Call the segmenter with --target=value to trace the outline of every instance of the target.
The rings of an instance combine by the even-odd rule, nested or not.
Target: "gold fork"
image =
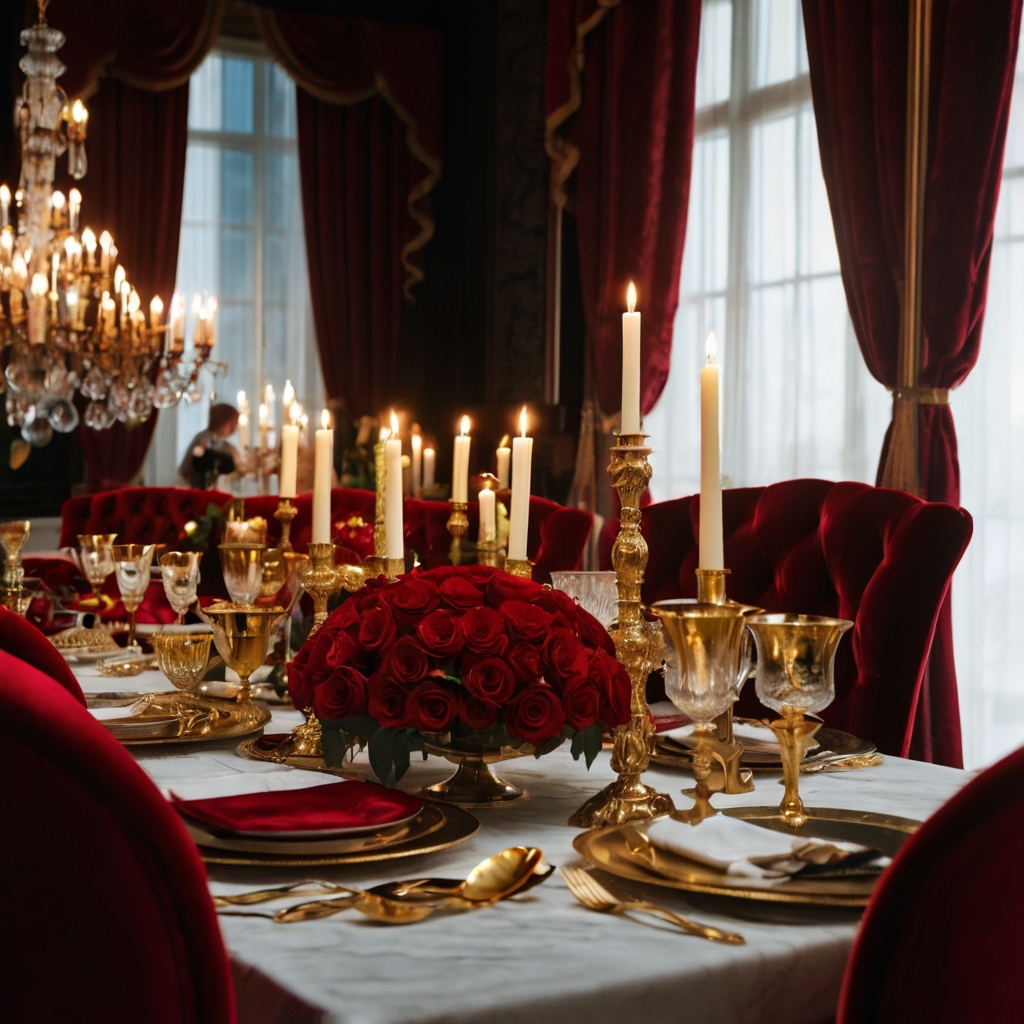
[[[746,939],[740,934],[723,931],[714,927],[700,924],[645,900],[619,899],[586,870],[570,867],[560,867],[560,872],[571,892],[581,904],[596,911],[614,914],[623,914],[634,911],[646,913],[673,924],[690,934],[710,940],[730,944],[744,944]]]

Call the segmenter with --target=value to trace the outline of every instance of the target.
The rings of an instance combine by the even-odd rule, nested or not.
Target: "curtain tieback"
[[[919,387],[915,388],[889,388],[895,400],[916,400],[919,405],[931,405],[936,406],[949,404],[949,388]]]

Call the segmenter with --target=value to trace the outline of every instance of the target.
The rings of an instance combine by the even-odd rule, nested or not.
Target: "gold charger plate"
[[[653,850],[642,834],[649,822],[585,831],[574,839],[574,848],[595,867],[626,879],[682,890],[764,901],[823,906],[864,907],[869,900],[879,876],[794,879],[773,885],[757,884],[748,877],[730,875],[660,848],[656,849],[653,860],[649,851]],[[720,813],[788,834],[859,843],[873,847],[892,858],[921,823],[915,820],[865,811],[825,808],[809,809],[810,819],[800,830],[792,830],[781,821],[777,807],[741,807],[726,809]]]
[[[194,833],[194,826],[189,826],[204,863],[239,866],[315,867],[322,866],[339,866],[389,860],[438,852],[455,846],[471,838],[481,828],[478,820],[467,811],[455,805],[424,801],[424,811],[406,826],[408,833],[388,835],[384,844],[368,842],[362,849],[340,850],[331,854],[325,851],[303,854],[235,851],[207,845],[207,839],[198,839]],[[338,846],[355,842],[354,838],[314,843],[298,842],[294,845]],[[257,840],[265,850],[267,844]]]
[[[816,735],[817,748],[809,751],[802,761],[802,765],[823,764],[852,757],[870,755],[878,749],[873,742],[861,739],[849,733],[823,726]],[[655,750],[651,755],[651,761],[660,765],[689,770],[691,766],[691,755],[688,747],[666,735],[655,735]],[[756,772],[780,772],[782,767],[780,758],[767,758],[760,750],[749,756],[745,750],[740,759],[741,766]],[[770,729],[760,721],[743,718],[736,721],[748,726],[762,726],[770,736]]]
[[[87,697],[87,707],[109,707],[126,706],[149,699],[149,703],[132,716],[99,721],[117,739],[126,746],[214,741],[242,737],[259,731],[272,719],[269,710],[257,704],[240,705],[233,701],[207,699],[184,692],[148,694],[105,693]]]

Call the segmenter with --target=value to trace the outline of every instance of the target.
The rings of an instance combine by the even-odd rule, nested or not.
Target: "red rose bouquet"
[[[588,768],[600,748],[602,728],[625,724],[630,718],[630,682],[605,628],[567,595],[485,566],[444,567],[400,577],[397,582],[373,579],[339,606],[299,652],[288,673],[295,708],[312,708],[322,725],[324,755],[329,765],[340,766],[347,750],[368,742],[371,767],[382,781],[405,774],[412,750],[423,750],[424,739],[469,752],[510,748],[540,757],[571,737],[573,757],[585,756]]]

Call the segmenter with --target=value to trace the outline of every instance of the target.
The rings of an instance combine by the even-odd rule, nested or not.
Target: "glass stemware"
[[[29,536],[31,525],[31,520],[8,520],[0,524],[0,543],[4,551],[3,583],[5,590],[20,590],[24,576],[21,558],[23,548]]]
[[[779,809],[783,820],[794,829],[802,826],[808,818],[798,792],[800,766],[804,753],[823,723],[805,718],[805,714],[821,711],[834,700],[834,659],[841,636],[854,625],[848,620],[806,615],[764,614],[750,617],[747,621],[757,646],[756,693],[762,704],[780,713],[783,717],[769,724],[779,742],[784,774],[785,795]]]
[[[725,770],[726,760],[736,753],[735,744],[726,745],[717,739],[715,720],[727,710],[738,697],[738,681],[748,670],[744,644],[746,618],[761,609],[730,602],[722,605],[706,604],[687,599],[658,602],[650,610],[661,618],[665,629],[677,652],[679,673],[666,679],[666,695],[694,724],[693,771],[697,783],[694,793],[694,805],[689,811],[676,811],[673,816],[694,825],[717,812],[710,802],[711,791],[708,782],[713,759],[719,761]]]
[[[98,603],[101,599],[101,589],[106,580],[115,570],[112,551],[117,534],[104,534],[78,535],[80,558],[83,571],[92,588],[94,597]]]
[[[579,605],[596,618],[607,629],[616,618],[618,611],[618,593],[616,583],[616,575],[614,571],[553,571],[551,575],[553,588],[565,593],[576,601]]]
[[[208,667],[211,643],[213,639],[212,633],[169,633],[161,632],[154,635],[152,639],[158,667],[176,688],[192,692],[196,690]]]
[[[177,616],[177,625],[183,625],[185,614],[195,601],[200,580],[200,568],[201,552],[169,552],[161,556],[159,560],[165,593],[170,604]]]
[[[225,585],[232,602],[241,605],[253,605],[260,594],[263,578],[263,558],[266,545],[246,543],[225,543],[218,546]]]
[[[129,616],[129,637],[126,649],[137,652],[141,650],[135,639],[136,611],[141,604],[150,582],[150,569],[156,545],[131,544],[113,545],[112,552],[117,583],[125,609]]]

